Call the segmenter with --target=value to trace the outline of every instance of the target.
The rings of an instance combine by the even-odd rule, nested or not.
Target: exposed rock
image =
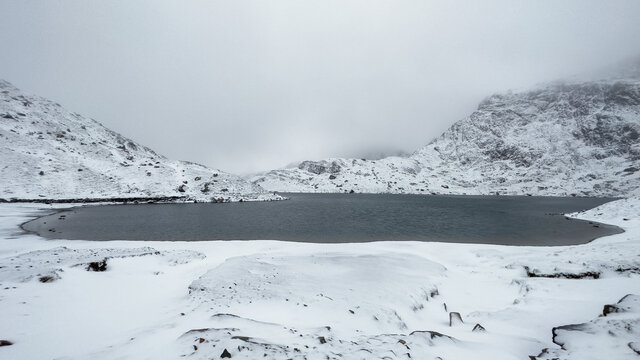
[[[224,349],[224,350],[220,356],[220,358],[230,358],[232,357],[230,353],[229,353],[227,349]]]
[[[11,257],[0,258],[0,281],[26,282],[45,277],[46,282],[54,281],[61,278],[60,274],[64,274],[64,269],[70,267],[80,267],[89,271],[94,271],[89,264],[94,262],[96,269],[106,268],[106,261],[111,258],[123,258],[145,256],[161,256],[171,265],[184,264],[196,259],[204,259],[204,254],[188,250],[170,250],[161,252],[149,247],[133,248],[121,248],[73,249],[66,247],[57,247],[45,250],[40,250],[28,252]]]
[[[232,356],[228,349],[238,349],[238,357],[249,359],[314,359],[318,358],[345,359],[404,359],[408,358],[435,359],[438,353],[454,351],[463,358],[473,358],[476,349],[473,345],[435,331],[415,331],[409,334],[398,334],[358,335],[354,338],[334,338],[335,334],[331,334],[331,341],[318,344],[314,340],[319,338],[318,332],[326,333],[331,331],[324,328],[299,329],[272,323],[263,323],[255,320],[228,315],[216,328],[195,329],[187,332],[179,340],[186,350],[185,357],[201,360],[210,359],[218,354],[219,349],[225,349],[228,354],[227,358]],[[198,353],[193,352],[194,341],[198,343],[198,338],[194,338],[194,334],[205,339],[208,346],[200,346]],[[255,330],[265,331],[265,336],[257,338],[238,334]],[[211,353],[203,349],[211,349],[217,352]]]
[[[450,327],[458,324],[462,324],[464,323],[461,316],[459,312],[450,312],[449,315],[449,325]]]
[[[174,201],[187,201],[196,199],[207,202],[212,196],[220,195],[218,188],[229,189],[225,196],[229,201],[248,200],[273,200],[281,197],[266,192],[260,187],[236,176],[193,163],[169,160],[153,151],[106,128],[96,121],[68,111],[46,99],[24,94],[7,82],[0,80],[0,116],[5,113],[7,120],[0,121],[0,156],[2,167],[0,182],[5,190],[0,198],[33,201],[80,199],[97,199],[104,201],[125,197],[136,198],[170,198]],[[202,194],[198,185],[180,190],[175,184],[192,179],[206,179],[215,177],[219,187],[213,185],[209,194]],[[24,114],[19,116],[11,115],[17,113]],[[153,172],[147,170],[153,166]]]
[[[90,262],[87,266],[87,271],[102,272],[107,270],[107,259],[103,259],[102,261]]]
[[[640,90],[640,79],[635,75],[623,80],[608,80],[580,83],[553,83],[528,91],[493,95],[481,102],[476,111],[454,124],[440,136],[408,157],[387,157],[374,162],[357,159],[332,159],[302,162],[297,168],[275,170],[251,179],[269,190],[301,192],[342,192],[327,174],[340,173],[340,178],[348,180],[354,192],[415,193],[436,193],[444,190],[450,194],[594,196],[625,196],[640,191],[640,106],[636,100]]]
[[[51,275],[45,275],[38,278],[39,282],[43,283],[47,283],[52,282],[60,278],[58,274],[56,273],[55,273]]]
[[[602,355],[606,354],[607,358],[616,359],[636,358],[638,354],[637,340],[640,336],[640,296],[634,295],[627,295],[614,305],[605,306],[605,315],[585,323],[560,326],[552,328],[552,339],[555,344],[560,345],[560,349],[546,349],[536,356],[529,356],[534,360],[571,359],[603,358]]]
[[[629,294],[620,299],[616,304],[610,305],[612,304],[605,305],[603,311],[603,315],[606,316],[611,313],[634,312],[640,313],[640,296],[631,294]]]
[[[591,278],[596,279],[600,278],[601,273],[591,271],[576,273],[567,273],[563,272],[551,273],[541,273],[535,269],[531,270],[528,266],[524,266],[526,273],[527,277],[534,278],[557,278],[574,279],[578,279]]]
[[[335,174],[340,172],[342,168],[338,161],[330,161],[332,162],[324,161],[320,161],[316,162],[310,161],[304,161],[298,165],[298,169],[304,170],[317,175],[323,174],[327,172],[332,173],[330,174]]]

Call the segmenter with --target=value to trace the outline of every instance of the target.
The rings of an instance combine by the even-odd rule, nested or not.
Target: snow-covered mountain
[[[279,198],[263,189],[236,176],[193,163],[169,160],[149,149],[106,128],[97,122],[66,110],[58,104],[40,97],[26,95],[6,81],[0,80],[0,199],[34,200],[140,198],[171,198],[202,201],[265,200]]]
[[[460,194],[514,194],[600,196],[625,196],[640,193],[640,76],[627,77],[591,82],[554,83],[528,91],[494,95],[481,102],[475,112],[452,126],[438,138],[408,157],[389,157],[374,161],[362,159],[333,159],[303,162],[296,168],[274,170],[250,179],[268,190],[296,192],[352,192],[429,193]]]

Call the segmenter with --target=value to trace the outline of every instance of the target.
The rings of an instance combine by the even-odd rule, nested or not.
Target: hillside
[[[96,121],[68,111],[58,104],[40,97],[27,95],[5,81],[0,80],[0,185],[0,199],[7,201],[16,200],[104,200],[118,198],[170,198],[174,200],[203,201],[270,200],[278,197],[264,191],[260,186],[250,183],[236,176],[193,163],[170,160],[152,150],[106,128]]]
[[[330,159],[319,161],[305,161],[296,168],[274,170],[250,179],[268,190],[299,192],[361,192],[536,195],[619,196],[638,194],[640,185],[640,78],[632,77],[589,82],[554,83],[528,91],[494,95],[481,102],[475,112],[455,124],[439,137],[407,158],[390,157],[374,161],[362,159]]]

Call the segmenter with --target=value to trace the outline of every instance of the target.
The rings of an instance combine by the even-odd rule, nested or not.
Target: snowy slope
[[[276,197],[267,193],[260,187],[232,175],[193,163],[169,160],[149,149],[106,128],[97,122],[66,110],[58,104],[39,97],[26,95],[7,82],[0,80],[0,199],[93,199],[151,197],[155,198],[178,197],[201,201],[219,201],[271,199]]]
[[[333,159],[303,162],[297,168],[276,170],[250,179],[268,190],[300,192],[371,192],[469,194],[507,194],[625,196],[639,193],[640,181],[640,77],[630,77],[593,82],[550,84],[531,91],[494,95],[484,100],[470,116],[456,123],[439,137],[407,158],[391,157],[374,161],[359,159]]]

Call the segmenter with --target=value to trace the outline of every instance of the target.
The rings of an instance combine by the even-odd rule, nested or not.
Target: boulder
[[[232,357],[230,353],[229,353],[227,349],[224,349],[224,350],[220,356],[220,358],[230,358]]]
[[[449,315],[449,326],[453,326],[458,324],[462,324],[464,323],[461,316],[459,312],[450,312]]]

